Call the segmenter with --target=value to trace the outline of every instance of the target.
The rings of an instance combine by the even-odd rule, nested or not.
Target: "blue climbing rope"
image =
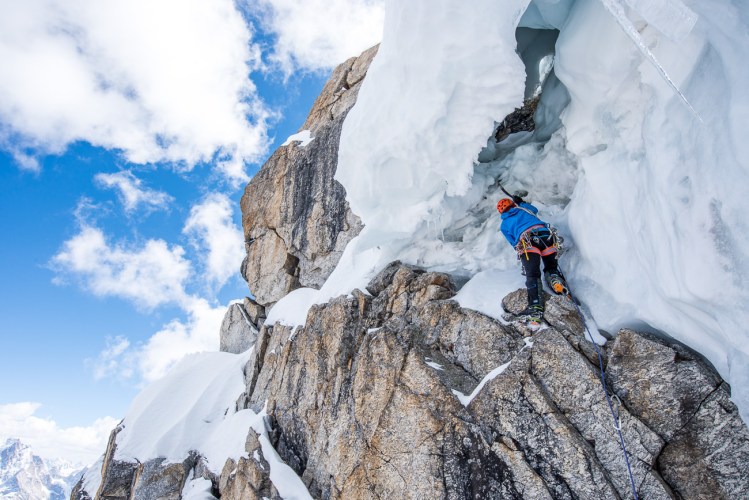
[[[593,346],[594,346],[598,356],[600,372],[600,378],[605,397],[612,415],[614,423],[614,427],[617,431],[627,468],[631,485],[633,495],[635,500],[639,500],[634,480],[625,443],[621,430],[621,424],[618,416],[613,407],[605,379],[605,372],[603,364],[603,358],[599,347],[593,338],[592,334],[588,326],[584,315],[577,302],[568,287],[568,294],[569,298],[575,307]]]

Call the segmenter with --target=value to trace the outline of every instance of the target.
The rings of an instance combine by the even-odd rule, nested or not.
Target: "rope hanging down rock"
[[[635,500],[639,500],[635,483],[633,476],[625,443],[621,430],[621,426],[618,415],[615,411],[611,400],[605,379],[605,372],[603,364],[603,358],[599,347],[593,338],[593,336],[588,326],[584,315],[578,304],[577,299],[573,296],[567,281],[568,297],[574,305],[587,333],[587,334],[597,353],[599,362],[600,376],[601,385],[614,422],[614,427],[617,431],[627,468],[631,484],[632,492]],[[505,194],[513,199],[517,195],[513,195],[507,191],[498,179],[496,183]],[[523,196],[527,195],[526,191]]]
[[[568,294],[569,298],[575,307],[580,318],[583,323],[586,332],[598,355],[601,385],[608,405],[611,412],[614,425],[619,437],[621,448],[623,453],[627,468],[631,485],[633,496],[635,500],[639,500],[635,483],[631,468],[628,454],[621,429],[621,423],[619,419],[619,415],[615,412],[607,386],[605,379],[605,373],[602,355],[599,347],[593,338],[593,335],[588,327],[587,322],[577,300],[572,294],[569,288],[569,283],[567,283],[568,287]]]

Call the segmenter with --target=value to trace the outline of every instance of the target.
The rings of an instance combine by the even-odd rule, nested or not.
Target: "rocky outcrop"
[[[171,462],[159,457],[143,462],[116,459],[117,437],[123,428],[121,423],[111,433],[106,451],[102,460],[101,477],[97,491],[87,491],[85,476],[76,484],[70,496],[71,500],[121,500],[142,499],[179,500],[186,483],[190,477],[200,477],[210,480],[217,492],[218,477],[211,473],[204,460],[199,454],[192,452],[180,462]]]
[[[83,482],[83,477],[73,493],[72,498],[89,498],[119,500],[124,500],[129,499],[134,477],[138,468],[138,464],[119,460],[115,458],[116,449],[117,447],[116,440],[117,436],[122,429],[121,423],[111,432],[106,452],[104,456],[101,473],[102,479],[97,492],[87,492],[82,486]],[[95,493],[95,497],[91,494]]]
[[[314,498],[506,498],[561,499],[631,497],[632,481],[641,499],[744,498],[749,494],[749,432],[729,398],[729,390],[711,367],[683,345],[630,330],[623,330],[600,351],[611,399],[628,452],[632,476],[631,480],[600,378],[598,351],[588,339],[574,304],[566,298],[547,296],[546,326],[533,328],[512,316],[526,303],[525,290],[518,290],[503,299],[508,321],[500,321],[461,307],[452,298],[457,290],[451,277],[395,262],[382,271],[365,289],[312,308],[303,327],[262,324],[244,371],[246,387],[236,406],[265,412],[268,437],[280,457],[300,476]],[[103,477],[97,498],[177,498],[188,476],[209,478],[221,499],[281,498],[270,476],[271,466],[256,431],[248,429],[244,458],[227,460],[219,476],[209,473],[195,454],[178,463],[166,464],[160,459],[132,464],[114,460],[116,430],[102,468]],[[78,487],[79,498],[88,498]]]
[[[167,500],[181,500],[181,494],[190,472],[196,465],[196,457],[192,455],[182,462],[176,463],[169,463],[163,458],[157,458],[138,465],[133,482],[131,498],[143,498]]]
[[[248,454],[248,458],[241,457],[238,462],[232,459],[227,460],[220,476],[219,483],[219,488],[222,498],[232,499],[255,500],[267,499],[274,500],[282,499],[270,479],[270,465],[263,455],[258,434],[250,428],[245,445],[245,449]]]
[[[614,498],[631,496],[629,476],[600,380],[597,353],[586,337],[574,306],[564,298],[547,297],[547,326],[535,332],[519,322],[504,323],[461,307],[449,298],[456,292],[449,276],[394,263],[373,280],[366,290],[313,307],[303,328],[264,325],[258,337],[256,352],[246,368],[247,390],[239,405],[267,411],[278,453],[300,475],[315,498]],[[609,384],[629,454],[633,478],[641,498],[737,498],[749,495],[749,479],[739,471],[749,466],[747,430],[715,372],[685,348],[625,329],[603,353]],[[524,290],[504,299],[509,311],[525,302]]]
[[[249,298],[245,298],[243,303],[235,303],[229,306],[222,323],[220,330],[220,351],[238,354],[250,349],[255,343],[259,329],[265,320],[264,309]]]
[[[749,461],[749,432],[730,401],[730,391],[717,374],[692,352],[683,346],[629,330],[622,330],[613,343],[607,375],[624,405],[638,412],[646,423],[668,441],[659,459],[663,477],[687,497],[702,498],[732,498],[731,492],[743,492],[745,497],[747,489],[746,466]]]
[[[374,46],[358,57],[350,59],[336,68],[314,105],[302,129],[310,131],[313,140],[305,146],[295,142],[277,149],[249,184],[241,200],[242,218],[247,254],[242,266],[242,273],[258,303],[264,306],[273,304],[290,291],[300,287],[319,287],[331,273],[347,243],[361,230],[361,223],[348,207],[343,187],[333,178],[337,167],[338,145],[343,122],[348,112],[354,104],[366,72],[378,49]]]
[[[512,134],[525,131],[530,132],[535,131],[534,113],[535,115],[540,100],[540,96],[536,96],[525,100],[522,107],[516,109],[504,119],[497,127],[494,138],[498,143],[504,140]]]

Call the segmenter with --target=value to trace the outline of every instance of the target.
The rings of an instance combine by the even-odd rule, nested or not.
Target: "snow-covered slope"
[[[136,397],[117,431],[115,458],[128,480],[128,492],[136,468],[140,466],[139,478],[141,482],[166,482],[166,488],[174,487],[162,477],[143,479],[149,470],[148,460],[159,458],[166,464],[178,464],[191,455],[199,455],[208,475],[218,478],[227,460],[248,457],[245,441],[250,428],[258,434],[263,455],[269,464],[270,479],[279,493],[285,498],[309,498],[306,489],[301,481],[287,465],[280,460],[268,439],[263,412],[256,413],[249,409],[237,410],[237,399],[245,389],[243,369],[253,350],[240,354],[218,352],[193,354],[184,358],[164,377],[151,384]],[[184,479],[183,497],[197,499],[212,498],[210,480],[191,476]],[[82,490],[92,495],[98,491],[102,482],[100,462],[91,468],[81,484]],[[157,494],[146,486],[133,492],[134,496]]]
[[[441,1],[388,2],[384,40],[343,129],[336,178],[345,186],[352,209],[362,218],[366,229],[348,246],[338,267],[319,294],[297,291],[271,311],[269,321],[286,316],[291,309],[361,287],[375,271],[394,258],[469,277],[516,269],[515,254],[497,234],[499,219],[493,206],[502,195],[494,181],[499,177],[509,190],[526,188],[544,216],[561,229],[571,250],[560,261],[576,293],[591,310],[599,326],[613,331],[624,325],[664,331],[703,353],[733,387],[733,397],[747,419],[749,408],[749,345],[745,326],[749,321],[749,294],[745,285],[749,272],[746,188],[749,184],[749,142],[742,138],[749,114],[749,70],[742,60],[749,49],[749,6],[726,0],[712,2],[589,0],[529,0],[460,2]],[[525,72],[515,49],[517,27],[558,30],[553,75],[548,79],[537,115],[537,133],[509,137],[504,146],[488,143],[496,123],[522,104]]]
[[[81,475],[81,468],[61,461],[46,461],[33,453],[31,449],[16,439],[8,439],[0,450],[0,498],[4,499],[45,500],[62,500],[68,498],[72,487]]]

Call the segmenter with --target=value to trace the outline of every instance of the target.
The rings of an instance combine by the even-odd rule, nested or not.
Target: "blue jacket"
[[[547,225],[537,217],[517,207],[514,207],[501,214],[502,222],[500,228],[501,231],[510,244],[514,247],[518,244],[521,234],[534,225]],[[518,205],[534,214],[538,214],[538,209],[529,203],[522,202]]]

